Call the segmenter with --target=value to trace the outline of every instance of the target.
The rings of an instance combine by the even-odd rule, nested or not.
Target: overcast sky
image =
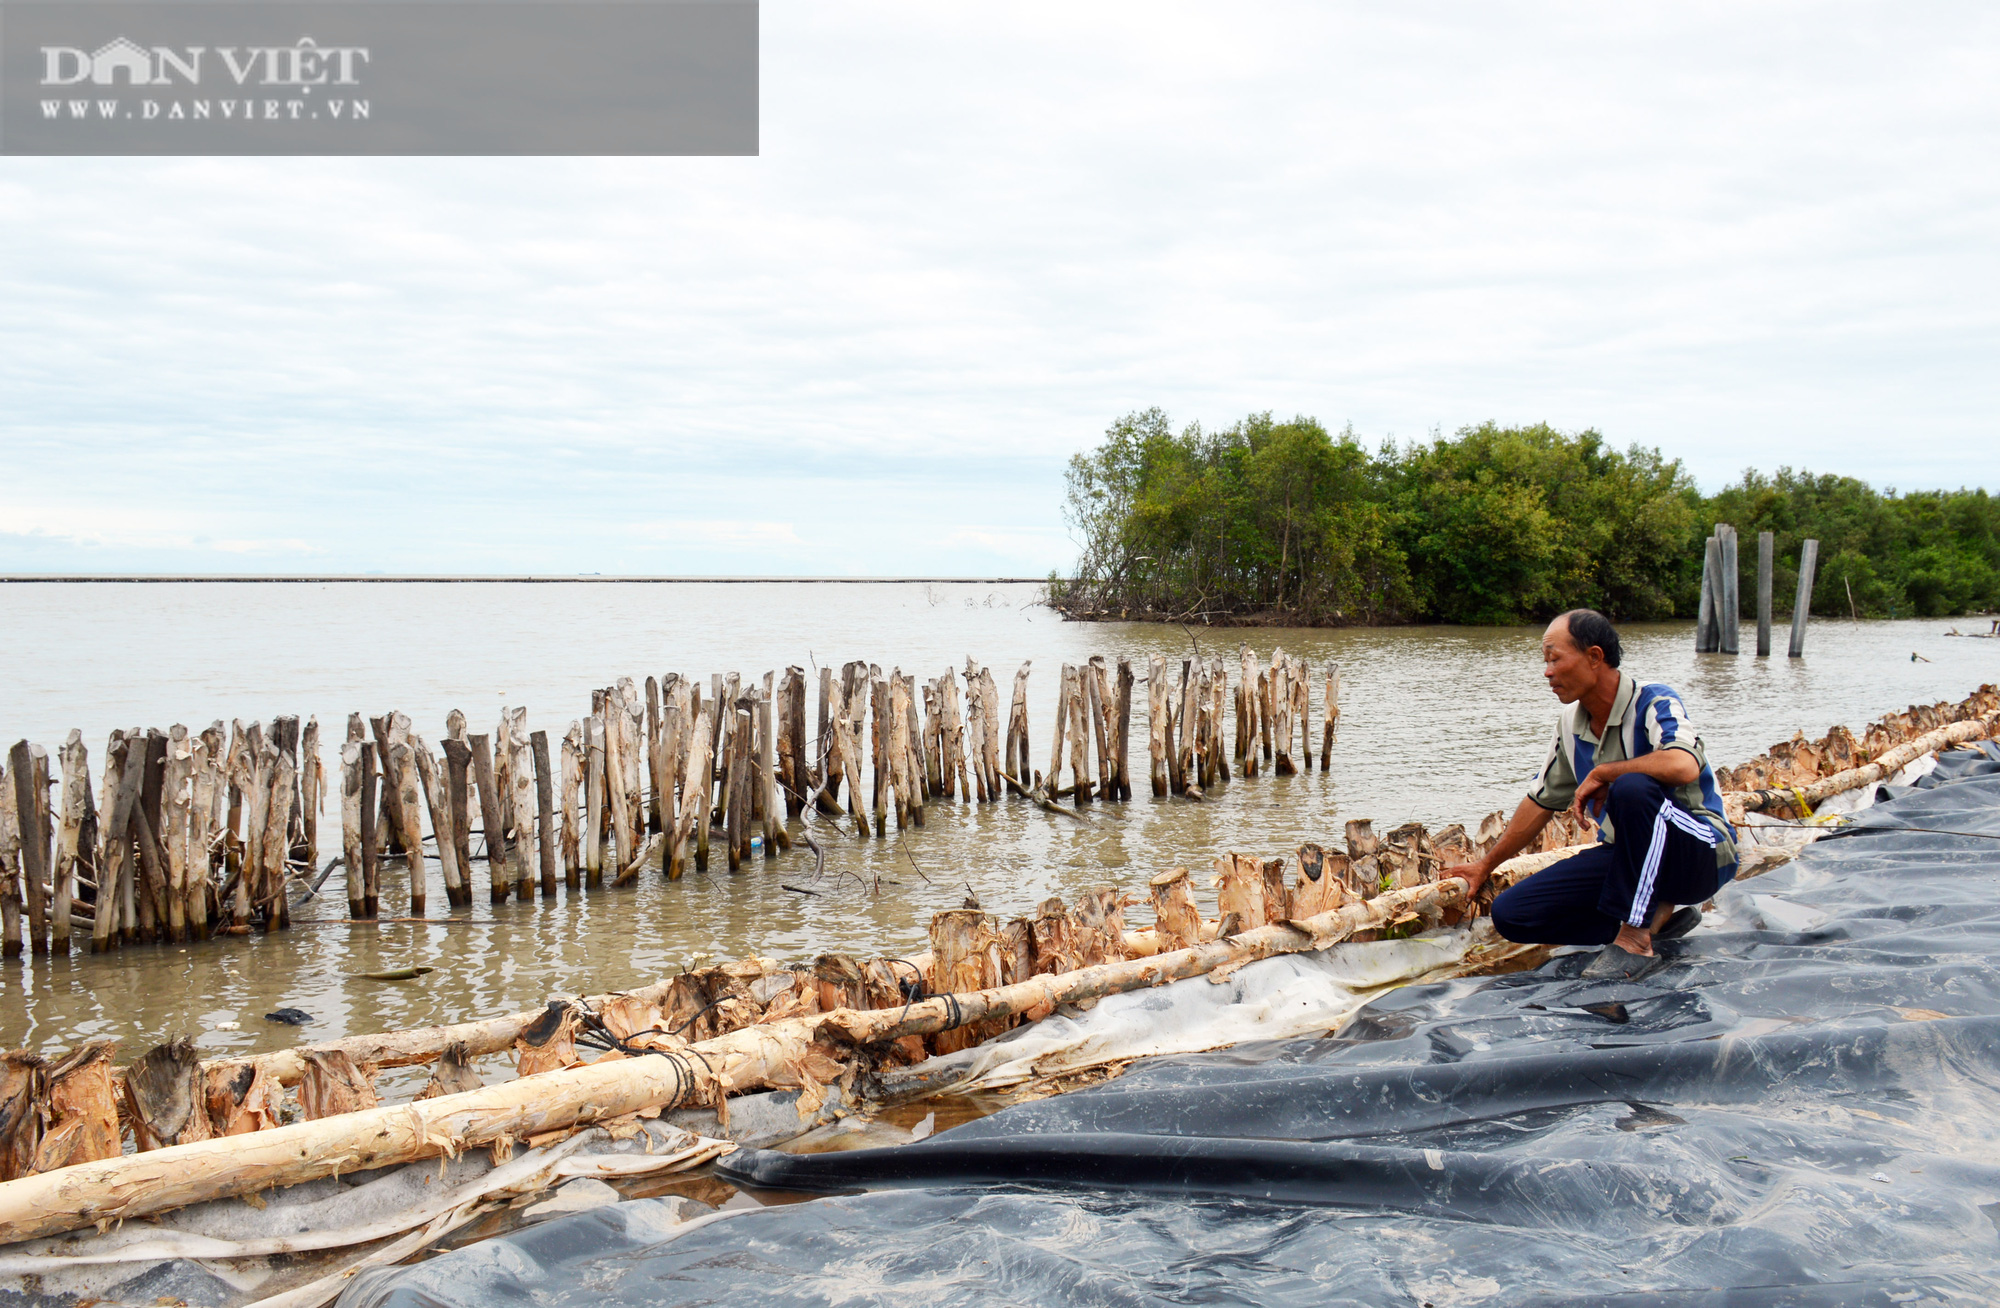
[[[763,7],[761,157],[722,159],[0,160],[0,571],[1039,575],[1072,557],[1060,514],[1063,464],[1123,412],[1152,405],[1213,427],[1265,408],[1404,440],[1489,419],[1595,429],[1681,458],[1706,488],[1786,462],[1905,488],[2000,484],[2000,12],[1987,5],[1023,4],[776,3]]]

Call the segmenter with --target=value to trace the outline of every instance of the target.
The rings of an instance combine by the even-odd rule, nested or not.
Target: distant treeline
[[[1591,606],[1623,621],[1696,615],[1703,541],[1719,520],[1740,532],[1745,616],[1754,617],[1756,533],[1776,533],[1776,607],[1790,610],[1801,540],[1821,541],[1811,612],[1824,615],[1939,616],[2000,608],[2000,504],[1984,490],[1881,492],[1854,478],[1781,469],[1772,476],[1754,472],[1714,496],[1703,496],[1679,462],[1639,445],[1620,453],[1593,430],[1568,435],[1544,425],[1508,429],[1489,423],[1416,444],[1365,449],[1352,432],[1330,433],[1317,420],[1253,415],[1223,430],[1173,429],[1157,407],[1118,419],[1099,447],[1070,461],[1066,515],[1081,541],[1074,575],[1050,577],[1051,601],[1069,616],[1317,624],[1429,622],[1497,624],[1543,619],[1571,607]]]

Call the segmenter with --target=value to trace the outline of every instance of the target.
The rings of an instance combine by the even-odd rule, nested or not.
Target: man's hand
[[[1594,824],[1601,819],[1603,798],[1607,795],[1612,780],[1622,773],[1618,764],[1596,766],[1577,786],[1570,812],[1579,823],[1588,821]]]
[[[1446,869],[1444,875],[1458,878],[1465,881],[1468,887],[1465,898],[1468,902],[1476,897],[1491,874],[1492,868],[1491,857],[1483,856],[1473,861]]]

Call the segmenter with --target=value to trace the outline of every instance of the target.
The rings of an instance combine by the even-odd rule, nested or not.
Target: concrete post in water
[[[1720,646],[1719,607],[1719,580],[1721,568],[1719,539],[1712,534],[1705,542],[1703,574],[1697,621],[1696,652],[1716,652]]]
[[[1789,646],[1789,656],[1795,658],[1803,657],[1807,622],[1814,583],[1819,542],[1815,539],[1807,539],[1802,543],[1797,590],[1793,612]]]
[[[1757,589],[1757,656],[1766,658],[1770,653],[1773,598],[1774,534],[1769,531],[1761,531],[1758,538]]]
[[[1733,655],[1739,653],[1740,597],[1740,573],[1736,530],[1728,524],[1719,524],[1717,528],[1718,547],[1721,554],[1720,589],[1718,593],[1720,652]]]

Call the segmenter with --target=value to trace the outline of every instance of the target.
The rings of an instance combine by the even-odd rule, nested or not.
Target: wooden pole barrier
[[[1816,539],[1806,539],[1802,545],[1796,595],[1792,616],[1788,654],[1793,658],[1803,657],[1807,624],[1814,585],[1819,543]]]

